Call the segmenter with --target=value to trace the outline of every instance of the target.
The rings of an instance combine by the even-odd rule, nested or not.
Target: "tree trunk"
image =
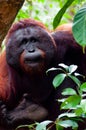
[[[26,0],[0,0],[0,46],[1,48],[1,44],[9,29],[17,14],[19,10],[23,4],[23,2]]]

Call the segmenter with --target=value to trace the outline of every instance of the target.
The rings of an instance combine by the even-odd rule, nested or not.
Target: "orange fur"
[[[71,33],[72,33],[72,23],[66,23],[68,24],[63,24],[57,27],[58,28],[54,31],[67,31]]]
[[[6,52],[5,51],[1,53],[0,56],[0,99],[4,100],[8,100],[7,99],[9,95],[8,94],[9,91],[10,93],[9,89],[10,89],[9,85],[9,81],[8,72],[6,58]]]

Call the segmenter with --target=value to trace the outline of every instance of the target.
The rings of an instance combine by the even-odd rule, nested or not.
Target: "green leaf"
[[[76,95],[76,91],[74,89],[70,88],[67,88],[63,90],[62,95]]]
[[[82,98],[78,95],[74,95],[69,97],[61,104],[61,109],[71,109],[76,108],[79,103],[80,103],[81,99]]]
[[[65,98],[61,98],[63,99],[59,99],[56,101],[61,102],[63,102],[67,99]]]
[[[53,80],[53,86],[56,88],[62,83],[66,76],[67,75],[62,73],[57,75],[56,75],[54,79]]]
[[[72,29],[74,37],[78,44],[84,47],[86,46],[86,7],[84,7],[80,9],[75,16],[73,22],[73,28]]]
[[[86,113],[86,99],[85,99],[81,100],[81,101],[80,105],[83,111],[83,113]]]
[[[58,124],[58,121],[56,124],[56,130],[64,130],[64,128]]]
[[[78,86],[80,87],[81,84],[80,80],[76,77],[72,75],[68,75],[77,85]]]
[[[86,92],[86,82],[84,83],[80,86],[81,91]]]
[[[53,67],[49,69],[45,72],[48,73],[50,71],[61,70],[62,72],[62,69],[60,68],[55,68]]]
[[[75,72],[74,75],[76,76],[80,76],[84,78],[85,76],[81,74]]]
[[[36,130],[48,130],[46,128],[48,124],[52,123],[53,122],[49,120],[45,120],[47,121],[44,121],[40,123],[36,126]]]
[[[58,118],[67,117],[76,117],[76,114],[74,113],[69,113],[65,112],[65,113],[60,114]]]
[[[46,1],[44,0],[38,0],[38,2],[40,2],[44,3]]]
[[[66,120],[62,121],[59,121],[58,123],[59,125],[64,127],[65,128],[72,127],[73,129],[78,127],[78,125],[75,121],[71,120]]]
[[[76,65],[70,65],[69,68],[69,73],[73,73],[75,71],[77,71],[75,70],[79,67]]]
[[[55,29],[58,25],[60,22],[63,15],[67,9],[72,3],[74,0],[67,0],[67,2],[65,4],[59,11],[56,15],[53,22],[53,28]]]
[[[69,68],[70,67],[62,63],[59,63],[61,64],[57,64],[61,67],[63,67],[67,72]]]
[[[83,112],[82,108],[77,108],[76,110],[75,108],[75,113],[77,116],[81,116],[83,113]]]
[[[32,124],[30,125],[22,125],[18,126],[15,130],[17,130],[21,128],[29,128],[29,129],[33,128],[34,125]]]
[[[21,9],[17,15],[17,19],[20,19],[22,17],[23,18],[27,18],[28,16],[29,15],[22,10]]]

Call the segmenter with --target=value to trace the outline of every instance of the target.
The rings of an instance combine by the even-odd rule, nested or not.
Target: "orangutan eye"
[[[29,42],[34,43],[38,41],[35,37],[31,37],[29,41]]]
[[[23,38],[20,43],[19,46],[27,44],[28,40],[29,39]]]
[[[28,41],[29,40],[25,38],[23,39],[22,40],[22,44],[26,44]]]

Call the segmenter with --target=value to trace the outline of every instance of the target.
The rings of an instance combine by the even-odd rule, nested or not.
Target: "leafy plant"
[[[73,29],[72,27],[73,33],[73,35],[78,44],[82,46],[83,47],[83,51],[85,54],[86,40],[86,7],[84,7],[82,8],[78,11],[74,17],[73,24]]]
[[[73,20],[73,16],[74,16],[76,11],[84,4],[85,4],[85,0],[26,0],[23,6],[20,10],[16,18],[16,20],[19,20],[23,18],[31,18],[41,21],[50,29],[56,28],[60,22],[60,24],[71,22]]]
[[[40,123],[37,122],[31,125],[26,125],[20,126],[16,129],[18,129],[22,127],[26,127],[30,129],[31,130],[48,130],[53,127],[54,124],[56,126],[56,130],[64,130],[64,128],[68,128],[71,127],[72,129],[73,130],[77,130],[78,128],[78,121],[79,121],[83,122],[82,118],[86,118],[86,99],[83,98],[86,96],[86,94],[83,93],[86,92],[86,82],[85,82],[81,84],[80,79],[79,81],[78,76],[80,76],[84,78],[84,76],[80,74],[75,72],[77,68],[77,66],[76,65],[72,65],[68,66],[62,63],[60,65],[59,63],[59,68],[52,68],[47,71],[47,73],[50,71],[54,71],[59,70],[62,72],[59,74],[57,74],[53,80],[53,84],[55,88],[55,89],[59,87],[62,83],[64,79],[68,77],[72,79],[76,85],[77,86],[77,90],[72,88],[65,88],[62,92],[63,98],[61,99],[57,99],[61,104],[60,108],[62,109],[60,110],[65,110],[65,112],[59,115],[58,116],[56,120],[54,121],[47,120]],[[66,98],[63,97],[66,96]],[[78,89],[78,93],[77,91]]]
[[[53,86],[56,88],[61,84],[66,77],[68,77],[72,79],[78,86],[80,86],[80,82],[77,77],[72,75],[73,73],[78,75],[77,73],[74,73],[76,71],[77,67],[76,65],[72,65],[68,66],[64,64],[60,63],[62,64],[59,64],[60,68],[52,68],[47,71],[48,72],[49,71],[60,70],[64,73],[59,73],[61,74],[56,75],[53,81]]]
[[[36,125],[36,123],[28,125],[22,125],[18,126],[15,130],[17,130],[21,128],[27,128],[31,130],[35,130],[34,129]]]
[[[58,25],[60,22],[63,15],[67,9],[72,3],[72,2],[76,0],[67,0],[67,2],[65,4],[59,11],[56,15],[53,21],[53,28],[55,29]]]
[[[77,66],[76,65],[72,65],[68,66],[64,64],[60,63],[62,64],[59,64],[59,68],[52,68],[47,71],[47,72],[50,71],[60,70],[62,71],[61,73],[56,75],[53,81],[53,86],[54,84],[55,89],[61,85],[64,79],[68,77],[72,79],[75,83],[77,87],[77,90],[72,88],[65,88],[62,93],[63,96],[68,96],[67,98],[63,98],[58,100],[60,103],[61,101],[61,109],[66,110],[68,110],[58,116],[56,122],[55,121],[56,125],[56,129],[59,130],[63,130],[65,128],[72,127],[73,130],[76,130],[78,127],[78,123],[77,121],[81,120],[82,122],[82,118],[86,118],[86,99],[83,98],[86,96],[86,94],[83,93],[86,92],[86,82],[81,84],[80,80],[76,77],[78,76],[82,76],[84,79],[84,76],[80,74],[75,72],[77,68]],[[78,94],[77,92],[78,90]]]

